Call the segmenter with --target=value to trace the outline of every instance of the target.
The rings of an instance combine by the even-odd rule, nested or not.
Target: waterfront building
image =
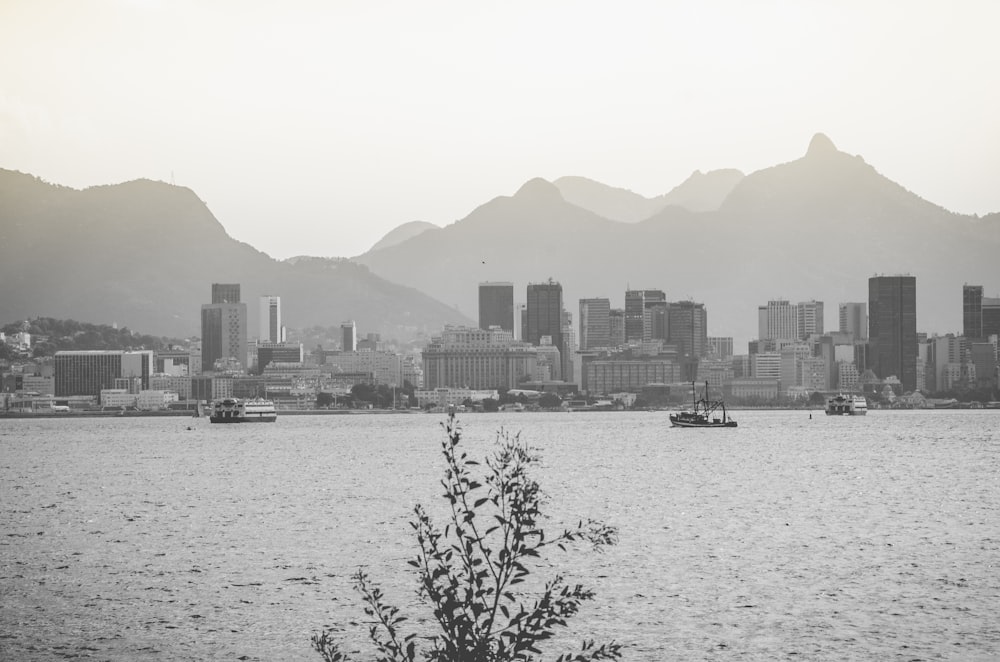
[[[479,328],[488,329],[492,326],[497,326],[506,331],[514,333],[514,287],[512,282],[484,282],[479,284]]]
[[[355,320],[349,320],[341,323],[341,349],[345,352],[352,352],[357,350],[357,330]]]
[[[914,276],[874,276],[869,279],[869,331],[871,352],[869,366],[882,381],[891,376],[897,377],[904,392],[913,392],[916,388],[917,333],[916,328],[916,285]]]
[[[803,386],[802,373],[802,365],[804,361],[812,356],[812,351],[809,345],[802,343],[795,343],[783,347],[780,352],[780,387],[784,390],[794,387]]]
[[[673,358],[649,356],[636,356],[629,352],[624,352],[608,356],[584,357],[582,367],[583,375],[581,389],[591,395],[605,395],[618,392],[639,392],[647,385],[654,384],[675,383],[681,380],[680,367]]]
[[[542,336],[551,336],[553,344],[562,351],[563,347],[562,330],[562,316],[563,308],[561,284],[550,279],[545,283],[530,283],[527,287],[527,334],[524,340],[533,345],[538,345]]]
[[[175,375],[162,373],[151,375],[149,381],[149,390],[154,391],[167,391],[177,393],[178,397],[183,400],[191,399],[191,376]]]
[[[759,352],[750,356],[751,370],[751,377],[757,379],[772,380],[775,382],[780,382],[781,376],[781,352]]]
[[[724,384],[723,391],[725,398],[735,400],[772,401],[778,397],[779,391],[779,381],[775,379],[750,377],[751,378],[736,378]]]
[[[952,333],[942,336],[934,336],[926,340],[924,344],[926,365],[925,374],[926,389],[931,393],[948,390],[944,385],[948,380],[945,373],[949,365],[960,366],[969,349],[969,340],[963,336],[956,336]]]
[[[998,387],[997,376],[997,347],[995,342],[971,342],[969,350],[969,360],[974,366],[975,381],[974,386],[983,389],[994,389]]]
[[[285,335],[281,317],[281,296],[265,295],[259,298],[259,315],[258,319],[259,329],[258,338],[260,342],[273,343],[282,343],[285,339]]]
[[[59,351],[54,356],[55,396],[67,396],[84,395],[97,397],[102,389],[112,389],[118,379],[136,380],[142,388],[148,388],[150,375],[154,373],[153,351],[90,350],[92,351]]]
[[[424,388],[424,376],[423,369],[418,356],[408,355],[404,355],[401,361],[401,376],[404,386],[407,382],[416,389]]]
[[[758,338],[763,341],[773,339],[798,340],[798,317],[797,308],[786,300],[770,300],[767,305],[758,307],[758,321],[759,331]]]
[[[597,348],[606,348],[611,346],[610,300],[606,298],[588,298],[579,300],[579,323],[580,333],[579,344],[580,350],[587,350]]]
[[[440,336],[435,336],[422,353],[425,391],[443,387],[465,387],[475,389],[504,388],[516,388],[520,380],[532,378],[537,361],[537,348],[515,340],[512,334],[497,327],[486,330],[447,325]]]
[[[212,303],[201,305],[202,372],[214,371],[216,360],[231,359],[245,367],[247,363],[247,309],[245,303],[240,302],[240,284],[214,284],[212,286]]]
[[[371,375],[375,383],[396,387],[401,387],[403,383],[403,357],[395,352],[383,351],[367,351],[341,352],[327,356],[326,363],[334,372],[351,373],[367,373]]]
[[[415,395],[419,407],[424,408],[429,407],[445,407],[461,405],[467,401],[478,402],[488,399],[499,400],[499,395],[497,391],[488,389],[481,390],[465,388],[454,388],[442,387],[434,389],[415,390]]]
[[[859,386],[860,374],[857,367],[853,361],[838,361],[836,365],[837,367],[837,389],[843,392],[859,391]]]
[[[192,374],[191,366],[192,362],[191,353],[189,350],[161,350],[156,352],[155,357],[155,373],[162,373],[174,375],[188,375]]]
[[[233,391],[234,379],[231,377],[220,377],[208,375],[203,375],[191,378],[190,394],[189,398],[194,400],[203,401],[210,403],[215,400],[233,397]]]

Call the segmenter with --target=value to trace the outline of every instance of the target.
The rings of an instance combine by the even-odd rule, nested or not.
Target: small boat
[[[226,398],[214,402],[210,419],[212,423],[275,422],[277,415],[276,409],[273,401],[258,398],[252,399]]]
[[[708,381],[705,385],[704,397],[698,398],[694,382],[692,382],[692,393],[693,405],[691,410],[676,413],[669,416],[672,427],[695,428],[722,428],[737,427],[737,421],[728,417],[723,399],[715,401],[708,399],[709,389]],[[721,409],[721,418],[717,415]]]
[[[828,398],[826,402],[826,415],[842,415],[855,416],[867,414],[868,409],[866,397],[859,395],[852,395],[838,394],[838,395]]]

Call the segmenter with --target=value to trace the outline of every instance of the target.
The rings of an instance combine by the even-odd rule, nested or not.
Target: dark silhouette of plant
[[[504,662],[510,660],[536,660],[542,644],[578,612],[581,603],[594,597],[593,592],[579,585],[568,585],[559,574],[534,591],[520,597],[515,591],[531,572],[530,565],[552,546],[565,550],[566,544],[585,542],[597,549],[616,542],[617,532],[611,527],[588,519],[550,539],[541,528],[543,494],[527,469],[538,458],[519,436],[500,430],[495,451],[487,460],[482,484],[472,474],[478,464],[459,448],[461,429],[452,413],[445,424],[446,437],[441,446],[447,469],[442,484],[450,510],[450,520],[443,531],[436,527],[422,506],[416,506],[413,527],[420,550],[409,564],[418,571],[420,595],[430,604],[440,634],[418,638],[429,647],[419,651],[417,633],[403,634],[400,627],[407,620],[385,602],[382,594],[362,569],[355,574],[356,588],[365,602],[364,612],[370,618],[369,635],[379,653],[378,661],[409,662],[419,659],[441,662]],[[560,655],[557,662],[581,662],[621,658],[621,645],[614,642],[599,644],[585,640],[579,651]],[[313,648],[328,662],[342,662],[348,659],[327,629],[312,637]]]

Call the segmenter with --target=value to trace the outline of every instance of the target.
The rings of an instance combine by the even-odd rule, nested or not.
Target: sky
[[[76,188],[147,178],[189,187],[205,202],[230,235],[280,259],[297,255],[352,256],[363,253],[393,228],[415,219],[448,226],[498,195],[510,195],[533,177],[583,176],[650,197],[666,193],[697,170],[737,168],[747,173],[801,157],[817,131],[919,196],[960,214],[1000,212],[1000,49],[996,42],[1000,1],[847,1],[551,2],[397,2],[174,0],[0,0],[0,166]]]

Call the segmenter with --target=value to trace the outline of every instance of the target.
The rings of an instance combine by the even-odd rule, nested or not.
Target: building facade
[[[579,299],[579,323],[580,333],[579,346],[581,350],[611,347],[610,299],[603,298]]]
[[[798,315],[796,307],[785,300],[770,300],[767,305],[758,307],[758,340],[779,339],[789,340],[798,338]]]
[[[154,356],[152,351],[135,351],[135,352],[96,350],[92,351],[58,351],[54,358],[55,376],[55,396],[90,396],[99,397],[101,391],[115,388],[117,380],[133,380],[143,389],[149,388],[149,380],[154,370]]]
[[[284,336],[281,315],[281,297],[272,295],[264,295],[259,298],[258,336],[259,342],[274,343],[284,342]]]
[[[533,283],[527,285],[527,335],[524,340],[533,345],[538,345],[542,336],[550,336],[554,345],[563,351],[562,330],[562,288],[561,284],[550,279],[547,283]]]
[[[863,302],[846,302],[839,304],[839,330],[841,333],[850,334],[854,341],[863,341],[868,339],[868,327],[867,304]]]
[[[869,368],[881,379],[897,376],[904,393],[916,390],[917,333],[916,328],[916,285],[914,276],[876,276],[869,279],[869,339],[870,345]]]
[[[514,340],[511,333],[496,328],[485,330],[450,325],[423,350],[423,365],[424,389],[429,390],[445,387],[461,387],[474,389],[515,388],[519,382],[530,378],[534,375],[537,362],[537,348]]]
[[[245,303],[240,302],[240,284],[216,284],[212,285],[212,303],[201,306],[202,372],[213,372],[216,361],[228,359],[236,361],[245,368],[247,363],[247,309]]]
[[[497,326],[506,331],[514,333],[514,287],[512,282],[484,282],[479,284],[479,328],[488,330],[490,326]]]

